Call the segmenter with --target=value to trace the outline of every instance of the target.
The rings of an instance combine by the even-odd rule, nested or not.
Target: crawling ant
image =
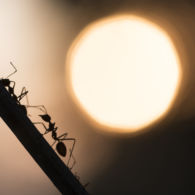
[[[45,112],[45,114],[39,115],[42,119],[44,122],[48,123],[48,129],[43,122],[36,122],[33,124],[39,124],[43,126],[45,130],[46,131],[42,134],[44,135],[50,132],[51,132],[51,135],[54,140],[53,144],[50,146],[53,146],[57,141],[56,148],[57,152],[62,156],[65,157],[67,154],[67,148],[63,141],[73,141],[73,144],[71,150],[70,148],[70,153],[69,158],[67,163],[67,167],[69,164],[72,157],[73,161],[73,164],[70,169],[72,169],[76,162],[72,154],[75,146],[76,140],[75,138],[67,138],[68,133],[65,133],[59,136],[57,136],[57,131],[58,127],[56,127],[55,123],[51,122],[51,116],[48,114],[47,113],[46,108],[43,106],[30,106],[32,107],[39,108],[40,110]]]
[[[10,64],[14,69],[14,71],[10,74],[4,79],[5,78],[0,79],[0,83],[6,88],[7,88],[9,93],[15,102],[18,104],[25,114],[27,114],[27,111],[25,106],[20,103],[21,99],[25,96],[27,95],[28,91],[27,92],[25,87],[23,87],[20,95],[18,96],[14,93],[15,85],[15,81],[12,81],[8,78],[17,72],[17,70],[15,66],[14,66],[12,62],[10,62]],[[12,84],[13,82],[13,86]]]

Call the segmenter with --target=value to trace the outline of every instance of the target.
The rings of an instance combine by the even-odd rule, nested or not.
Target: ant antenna
[[[13,72],[6,77],[7,78],[8,78],[17,72],[17,70],[15,66],[14,66],[12,62],[10,62],[10,65],[14,68],[14,72]]]

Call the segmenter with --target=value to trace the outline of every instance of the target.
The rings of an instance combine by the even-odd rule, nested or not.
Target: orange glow
[[[94,23],[85,28],[74,42],[68,53],[67,60],[67,69],[66,71],[71,94],[74,100],[84,112],[89,119],[89,121],[93,121],[95,125],[100,125],[105,130],[119,132],[134,132],[142,129],[162,118],[168,112],[172,105],[177,93],[181,79],[181,72],[180,63],[175,49],[170,39],[166,33],[156,25],[146,20],[136,16],[126,15],[119,15],[101,20]]]

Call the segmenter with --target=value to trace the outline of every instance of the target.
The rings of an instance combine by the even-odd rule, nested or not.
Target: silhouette
[[[76,140],[75,138],[67,138],[68,133],[65,133],[59,136],[57,136],[57,129],[59,128],[54,125],[56,124],[51,122],[51,118],[47,113],[46,108],[42,105],[34,106],[30,106],[29,103],[27,94],[28,92],[24,86],[19,96],[16,95],[14,91],[15,87],[15,81],[12,81],[8,78],[17,72],[17,70],[15,66],[14,66],[12,62],[10,62],[11,65],[14,69],[14,71],[8,75],[4,80],[3,77],[0,81],[2,85],[6,88],[11,96],[17,104],[21,108],[25,115],[27,115],[27,108],[31,107],[38,108],[43,112],[45,112],[46,113],[42,115],[38,115],[42,118],[42,120],[48,123],[49,125],[48,129],[43,122],[37,122],[33,124],[40,124],[44,126],[45,132],[43,135],[44,135],[50,132],[52,133],[52,137],[54,140],[54,144],[53,142],[52,147],[57,141],[56,148],[57,152],[62,156],[65,157],[67,154],[67,149],[64,143],[62,142],[66,140],[73,141],[73,143],[72,147],[70,151],[70,154],[67,165],[69,165],[70,160],[72,156],[72,152],[73,152]],[[26,95],[27,105],[23,105],[20,103],[21,99]],[[73,166],[70,167],[73,167],[75,163],[75,161],[74,159]]]
[[[39,106],[29,106],[32,107],[37,108],[43,112],[45,113],[40,115],[39,115],[44,122],[48,123],[48,127],[42,122],[35,122],[34,124],[42,125],[45,130],[46,131],[42,134],[45,135],[51,132],[51,135],[54,140],[53,144],[51,146],[55,145],[56,141],[57,142],[56,146],[56,150],[61,156],[66,157],[67,153],[67,148],[63,141],[73,141],[72,146],[70,150],[70,153],[67,164],[68,167],[71,159],[73,160],[72,166],[68,168],[72,169],[74,166],[76,162],[75,159],[72,154],[75,146],[76,140],[75,138],[68,138],[68,133],[63,133],[62,135],[58,136],[57,133],[58,127],[56,127],[55,123],[51,122],[51,117],[47,112],[46,108],[42,105]]]
[[[17,72],[17,70],[15,66],[14,66],[12,62],[10,62],[10,64],[14,69],[14,71],[8,75],[4,80],[4,78],[0,79],[0,83],[6,88],[11,96],[20,108],[23,110],[24,114],[27,114],[27,111],[25,105],[22,105],[20,102],[23,97],[27,95],[28,92],[25,87],[23,87],[21,92],[19,96],[16,95],[14,91],[15,87],[15,83],[16,85],[15,81],[12,81],[8,78],[13,75]]]
[[[0,83],[0,115],[3,120],[4,121],[33,158],[54,184],[62,194],[67,194],[74,195],[72,194],[84,195],[88,194],[84,187],[72,173],[66,165],[64,164],[51,147],[35,127],[30,119],[18,109],[18,104],[16,104],[13,98],[6,88]],[[19,102],[23,95],[16,97]]]
[[[8,78],[17,72],[17,70],[15,67],[11,61],[10,63],[15,70],[5,78],[0,78],[0,116],[6,123],[28,151],[35,160],[56,186],[62,194],[75,194],[86,195],[88,194],[85,189],[80,183],[77,179],[70,171],[76,163],[75,159],[72,155],[76,140],[73,138],[67,138],[67,133],[57,136],[56,132],[58,128],[51,122],[51,118],[48,114],[44,106],[33,106],[29,105],[28,96],[27,97],[28,92],[24,86],[22,89],[20,95],[16,96],[15,91],[14,92],[16,83]],[[42,135],[52,132],[52,137],[54,140],[53,146],[57,141],[56,148],[57,151],[60,155],[65,157],[67,153],[67,149],[63,141],[68,140],[73,141],[72,149],[71,147],[70,151],[70,155],[68,161],[68,165],[72,157],[73,161],[72,166],[67,168],[52,149],[47,142],[35,127],[29,119],[27,113],[27,108],[31,107],[38,108],[46,114],[39,115],[45,122],[49,123],[49,127],[47,129],[43,122],[46,132]],[[23,97],[26,97],[27,105],[20,104]],[[21,113],[19,109],[23,110]]]

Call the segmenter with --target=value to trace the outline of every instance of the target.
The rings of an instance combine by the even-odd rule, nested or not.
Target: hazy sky
[[[77,162],[73,172],[77,172],[83,183],[87,182],[91,183],[88,189],[93,195],[122,194],[188,194],[193,188],[192,178],[194,171],[193,163],[194,129],[195,104],[194,95],[195,80],[194,75],[195,70],[194,63],[195,40],[194,36],[195,30],[194,22],[195,16],[193,1],[177,1],[117,0],[92,1],[88,0],[16,0],[0,0],[0,77],[5,77],[11,70],[8,61],[13,61],[19,71],[11,78],[17,82],[16,89],[19,94],[22,87],[26,86],[29,91],[29,97],[31,105],[44,104],[61,132],[68,132],[70,137],[74,137],[78,140],[74,152]],[[100,17],[122,12],[135,13],[148,18],[160,25],[166,30],[172,38],[178,50],[183,65],[184,77],[178,99],[173,109],[163,122],[148,131],[137,136],[121,136],[114,134],[104,134],[88,123],[69,97],[64,81],[64,69],[67,51],[71,43],[79,32],[89,23]],[[1,120],[0,155],[0,194],[52,194],[60,194],[53,185],[25,150],[12,133]]]

